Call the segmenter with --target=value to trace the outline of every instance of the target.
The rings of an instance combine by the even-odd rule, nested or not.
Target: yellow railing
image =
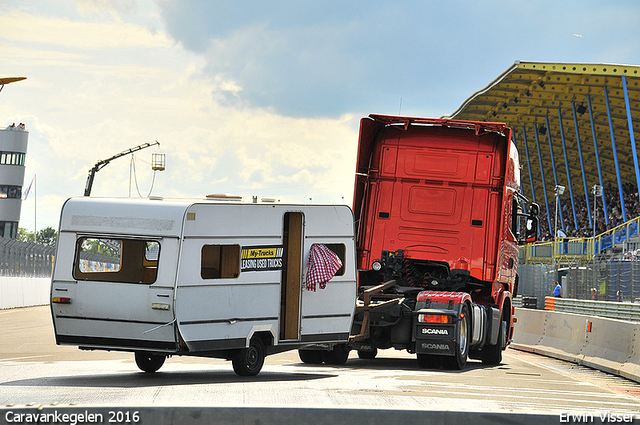
[[[532,262],[560,262],[564,260],[583,260],[587,261],[599,254],[612,247],[627,241],[631,238],[640,234],[640,216],[623,224],[594,237],[582,238],[558,238],[554,241],[544,242],[537,242],[532,244],[528,244],[520,247],[519,260],[521,263]]]

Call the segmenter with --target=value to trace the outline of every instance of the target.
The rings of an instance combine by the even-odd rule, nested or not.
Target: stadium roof
[[[572,198],[588,198],[594,185],[611,185],[621,193],[620,185],[631,183],[640,189],[640,176],[635,148],[635,140],[640,132],[640,67],[631,65],[527,62],[517,61],[487,86],[470,96],[449,118],[481,121],[504,122],[514,130],[515,141],[520,153],[523,193],[541,204],[553,204],[555,184],[565,186]]]

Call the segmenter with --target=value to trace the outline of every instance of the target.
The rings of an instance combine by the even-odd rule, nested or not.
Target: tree
[[[47,246],[55,246],[57,241],[57,231],[51,227],[47,227],[38,231],[36,234],[36,243]],[[17,234],[17,239],[24,242],[34,242],[34,233],[24,228],[20,227]]]
[[[51,227],[47,227],[38,231],[36,235],[36,243],[38,243],[46,246],[50,246],[55,247],[57,240],[57,231]]]

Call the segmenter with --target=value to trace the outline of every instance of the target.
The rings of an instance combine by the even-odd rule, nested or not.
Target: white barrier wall
[[[4,309],[49,304],[49,296],[50,292],[51,278],[13,277],[0,277],[0,309]]]
[[[516,308],[517,321],[512,347],[580,364],[640,382],[640,323],[600,317],[551,311]]]

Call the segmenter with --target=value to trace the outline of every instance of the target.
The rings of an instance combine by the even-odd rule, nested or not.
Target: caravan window
[[[343,276],[345,272],[346,246],[343,244],[337,244],[325,244],[325,246],[335,253],[340,259],[343,265],[336,273],[334,276]]]
[[[213,279],[238,278],[240,271],[240,264],[241,250],[240,245],[235,244],[233,245],[203,245],[201,252],[201,275],[202,279]]]
[[[80,238],[77,243],[76,258],[74,264],[74,279],[82,280],[151,284],[156,281],[160,247],[159,241],[128,239],[92,238]]]

